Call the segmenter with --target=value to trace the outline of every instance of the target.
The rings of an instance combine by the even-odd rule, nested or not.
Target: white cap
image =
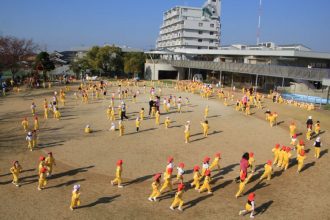
[[[308,116],[308,119],[312,119],[312,116]]]
[[[319,135],[316,139],[317,142],[320,142],[320,138]]]
[[[80,185],[74,185],[73,187],[73,191],[76,191],[80,189]]]
[[[187,121],[187,123],[190,123],[190,121]]]
[[[32,134],[32,132],[28,132],[28,134],[26,135],[31,136]]]
[[[89,128],[90,126],[91,125],[86,125],[86,128]]]

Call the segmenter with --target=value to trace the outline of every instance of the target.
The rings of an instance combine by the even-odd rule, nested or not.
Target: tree
[[[143,53],[131,52],[133,53],[129,53],[125,54],[124,59],[124,71],[127,73],[132,73],[137,74],[143,72],[145,60],[146,58],[144,54]]]
[[[47,72],[48,72],[55,69],[55,65],[54,65],[53,61],[50,60],[50,57],[48,53],[44,51],[38,54],[36,58],[35,66],[37,70],[42,70],[43,72],[43,79],[46,80],[47,80],[48,76],[47,77]]]
[[[38,49],[38,45],[34,44],[32,40],[20,39],[11,36],[7,36],[1,37],[0,35],[0,70],[10,70],[12,73],[14,79],[16,73],[26,64],[24,61],[27,61],[30,57],[34,55],[36,50]]]

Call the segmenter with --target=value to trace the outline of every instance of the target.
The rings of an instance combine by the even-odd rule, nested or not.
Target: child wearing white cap
[[[314,149],[315,151],[314,156],[318,159],[320,156],[320,149],[322,145],[320,137],[317,137],[314,143]]]
[[[32,144],[33,138],[32,132],[28,132],[27,137],[26,135],[26,140],[28,143],[28,148],[31,152],[33,149],[32,147],[34,146]]]
[[[72,193],[71,204],[70,203],[70,208],[73,212],[73,209],[78,207],[79,205],[80,207],[80,185],[74,185]]]
[[[84,129],[85,133],[91,133],[92,132],[90,126],[91,125],[86,125],[85,130]]]

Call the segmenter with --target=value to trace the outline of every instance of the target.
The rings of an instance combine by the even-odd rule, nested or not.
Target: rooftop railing
[[[243,73],[257,75],[277,77],[307,80],[314,81],[321,81],[325,78],[330,78],[330,69],[309,68],[305,67],[293,67],[274,65],[255,64],[233,63],[218,62],[206,61],[198,61],[176,60],[163,60],[161,61],[172,65],[174,67],[201,69],[216,71],[224,71],[238,73]]]

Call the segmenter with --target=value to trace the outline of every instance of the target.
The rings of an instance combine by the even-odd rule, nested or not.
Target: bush
[[[330,110],[330,104],[326,104],[323,108],[325,110]]]

